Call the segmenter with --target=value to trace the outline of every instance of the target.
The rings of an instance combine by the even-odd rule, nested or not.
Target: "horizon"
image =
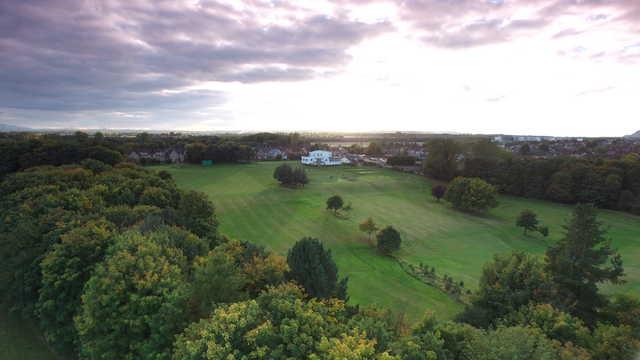
[[[320,0],[312,2],[274,1],[183,1],[166,3],[113,1],[107,2],[38,1],[0,4],[2,34],[0,41],[0,123],[42,129],[118,129],[152,131],[239,132],[283,131],[288,132],[411,132],[492,135],[500,134],[567,137],[620,137],[638,132],[637,95],[640,91],[640,2],[627,0],[588,1],[570,0],[467,0],[453,4],[436,0]]]

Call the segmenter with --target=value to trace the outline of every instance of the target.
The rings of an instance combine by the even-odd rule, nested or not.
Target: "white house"
[[[332,166],[341,165],[345,163],[342,159],[332,157],[332,152],[323,150],[317,150],[309,153],[308,156],[302,156],[301,159],[302,164],[308,165],[327,166]]]

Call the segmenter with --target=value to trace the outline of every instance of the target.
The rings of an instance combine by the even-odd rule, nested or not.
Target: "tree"
[[[447,187],[443,185],[435,185],[437,186],[433,186],[431,192],[432,196],[439,202],[441,198],[443,198],[447,190]]]
[[[343,207],[343,199],[338,195],[334,195],[329,198],[328,198],[326,203],[327,207],[326,209],[329,210],[333,210],[334,212],[335,213]]]
[[[592,325],[597,321],[598,310],[605,306],[607,302],[605,297],[597,291],[599,285],[606,282],[618,283],[623,275],[622,259],[618,253],[610,247],[610,241],[605,238],[606,232],[597,218],[596,209],[590,205],[579,204],[575,208],[572,215],[565,228],[566,232],[565,237],[547,249],[546,256],[546,267],[554,282],[558,294],[555,298],[560,308],[584,320],[587,324]]]
[[[318,239],[306,237],[295,243],[293,247],[288,251],[287,258],[287,262],[289,269],[286,276],[289,280],[293,280],[304,288],[309,296],[322,299],[333,297],[346,298],[346,287],[347,279],[338,280],[338,269],[332,257],[330,250],[325,250],[323,245]]]
[[[305,171],[303,167],[297,167],[297,168],[293,170],[293,183],[296,185],[300,185],[304,187],[309,181]]]
[[[289,185],[293,183],[293,169],[287,164],[282,164],[277,167],[274,171],[273,177],[279,182],[283,185]]]
[[[383,229],[377,234],[377,247],[380,252],[386,255],[389,255],[393,252],[399,250],[401,243],[401,237],[398,231],[391,226],[388,226]]]
[[[461,149],[459,145],[456,141],[449,139],[435,139],[430,141],[426,144],[426,148],[428,154],[424,163],[424,172],[428,175],[436,179],[449,181],[454,177],[457,169],[457,156],[461,153]]]
[[[180,251],[157,244],[151,235],[147,237],[135,232],[131,232],[118,237],[106,260],[98,266],[90,279],[85,286],[80,313],[75,319],[80,339],[82,357],[94,359],[160,359],[165,358],[173,342],[173,337],[185,326],[186,304],[188,297],[188,290],[183,269],[185,260]]]
[[[384,152],[381,145],[375,142],[371,142],[368,146],[365,151],[367,155],[374,156],[382,156]]]
[[[46,339],[61,354],[73,354],[77,351],[78,337],[73,320],[81,304],[81,297],[83,288],[86,282],[90,277],[96,264],[102,261],[106,248],[110,244],[113,229],[110,223],[103,221],[93,221],[74,229],[61,237],[60,243],[54,245],[52,249],[41,262],[42,274],[42,284],[37,305],[37,314]]]
[[[472,211],[483,212],[490,208],[496,207],[498,203],[496,199],[496,192],[495,188],[483,180],[478,178],[471,178],[457,177],[450,183],[444,198],[452,204],[454,208],[466,211]]]
[[[632,360],[637,358],[638,350],[640,347],[640,343],[634,335],[631,327],[626,325],[616,326],[602,324],[598,324],[593,333],[593,345],[591,351],[594,360]]]
[[[246,294],[243,290],[248,281],[246,277],[235,261],[232,255],[226,252],[220,246],[210,252],[206,256],[197,258],[194,262],[193,290],[192,301],[197,307],[199,318],[208,315],[213,308],[215,304],[236,302],[245,298]]]
[[[359,227],[360,231],[368,234],[369,242],[371,242],[371,235],[375,232],[377,231],[377,226],[371,217],[369,217],[361,223],[360,222]]]
[[[299,167],[294,169],[287,164],[282,164],[275,169],[273,176],[281,185],[292,186],[296,186],[300,185],[303,186],[309,182],[307,175],[303,168]]]
[[[398,360],[382,350],[376,351],[375,342],[357,328],[348,324],[349,311],[343,301],[320,301],[316,299],[305,300],[302,289],[289,283],[270,288],[255,299],[222,306],[215,309],[209,318],[190,325],[176,340],[173,355],[173,360],[194,359],[221,360],[232,359],[301,359],[334,360],[363,360],[367,359]]]
[[[507,255],[495,255],[493,261],[485,265],[480,279],[478,291],[474,294],[471,306],[460,315],[460,319],[477,327],[488,327],[495,324],[505,316],[531,303],[540,303],[545,302],[551,297],[552,285],[549,275],[545,272],[544,263],[534,256],[519,252],[515,252]]]
[[[558,171],[552,175],[550,183],[546,191],[546,196],[553,201],[565,203],[569,203],[574,202],[575,198],[572,191],[573,185],[574,187],[573,180],[571,174],[566,171]]]
[[[538,223],[537,214],[531,210],[525,208],[519,215],[516,221],[516,226],[523,228],[525,236],[527,233],[527,231],[533,231],[537,229]]]
[[[187,191],[181,193],[176,213],[177,215],[177,222],[196,235],[203,238],[214,239],[217,235],[217,227],[218,223],[215,216],[215,209],[213,205],[209,200],[205,194],[194,191]]]

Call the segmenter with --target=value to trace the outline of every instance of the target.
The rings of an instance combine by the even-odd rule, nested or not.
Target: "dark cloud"
[[[350,20],[343,16],[321,16],[297,7],[295,2],[245,1],[243,8],[236,8],[217,1],[192,1],[118,0],[24,0],[20,1],[0,1],[0,107],[26,109],[84,111],[97,110],[181,109],[204,104],[218,104],[225,98],[218,92],[187,91],[191,86],[204,81],[234,82],[293,81],[311,78],[338,69],[350,59],[346,50],[364,39],[390,29],[387,23],[369,24]],[[265,21],[270,17],[277,17],[277,21]]]

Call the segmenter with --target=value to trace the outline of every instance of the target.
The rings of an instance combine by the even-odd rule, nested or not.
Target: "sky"
[[[248,0],[244,1],[174,0],[0,0],[0,123],[41,128],[132,129],[214,131],[404,131],[575,136],[621,136],[640,130],[640,0]]]

